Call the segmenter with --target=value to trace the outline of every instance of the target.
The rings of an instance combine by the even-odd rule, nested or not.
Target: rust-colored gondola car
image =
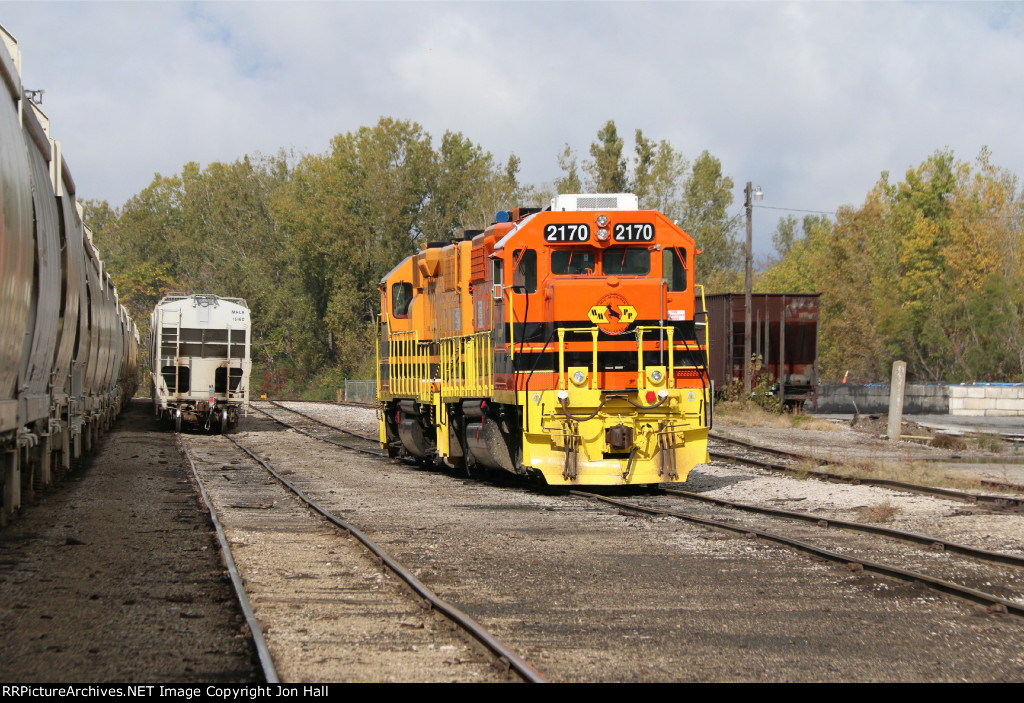
[[[760,367],[758,374],[769,373],[786,405],[798,405],[815,400],[818,381],[817,371],[819,303],[820,294],[787,293],[783,294],[753,294],[752,299],[751,354],[755,367]],[[706,296],[710,343],[710,376],[717,393],[736,379],[743,380],[745,312],[745,295],[729,293]]]

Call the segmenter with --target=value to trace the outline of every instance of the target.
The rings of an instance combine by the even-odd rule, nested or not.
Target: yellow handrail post
[[[669,365],[668,372],[669,380],[667,385],[672,388],[676,387],[675,383],[674,368],[674,329],[676,328],[670,326],[667,330],[667,339],[669,352],[668,355]]]
[[[559,390],[564,390],[566,386],[565,387],[564,375],[565,371],[564,358],[564,344],[565,328],[559,328],[558,331],[559,355],[558,384]]]
[[[643,340],[644,332],[646,328],[642,327],[638,327],[636,331],[637,333],[637,390],[646,387],[646,376],[644,372],[643,355]]]

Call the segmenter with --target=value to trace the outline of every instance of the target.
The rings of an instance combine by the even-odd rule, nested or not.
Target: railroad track
[[[250,637],[256,650],[264,681],[268,683],[279,683],[279,679],[262,630],[256,617],[245,589],[243,580],[237,568],[228,538],[222,523],[219,519],[212,500],[199,473],[194,460],[186,445],[182,440],[182,434],[176,433],[176,442],[191,470],[203,502],[206,507],[215,530],[223,559],[237,599],[249,630]]]
[[[714,593],[721,597],[723,588],[730,588],[730,580],[716,581],[714,574],[742,570],[749,575],[745,578],[752,579],[757,585],[750,588],[751,593],[773,593],[771,605],[752,608],[752,612],[763,611],[760,618],[755,618],[757,622],[766,617],[765,624],[772,621],[769,613],[785,612],[804,613],[803,607],[797,604],[805,593],[832,589],[835,585],[849,584],[835,594],[836,601],[830,600],[818,606],[821,610],[819,617],[804,621],[799,617],[794,620],[793,626],[799,628],[795,633],[807,633],[820,629],[817,623],[820,619],[828,633],[836,633],[836,627],[843,628],[850,621],[856,622],[861,624],[849,632],[859,643],[863,638],[865,632],[864,628],[886,628],[889,637],[904,625],[897,625],[896,621],[903,623],[913,622],[920,628],[923,617],[933,624],[924,626],[928,632],[947,632],[940,641],[946,641],[947,636],[952,636],[955,641],[959,635],[951,634],[960,632],[962,617],[972,618],[973,627],[982,626],[986,632],[998,632],[1012,639],[1017,638],[1018,622],[1015,618],[976,618],[987,609],[992,614],[1011,613],[1016,614],[1024,601],[1011,587],[1005,590],[989,587],[983,587],[986,580],[995,583],[1010,583],[1015,588],[1014,579],[1019,579],[1019,566],[1015,566],[1013,555],[1009,555],[1011,563],[1002,563],[999,556],[994,557],[999,568],[1005,568],[1006,572],[982,571],[980,567],[970,565],[975,556],[966,556],[958,557],[962,560],[955,563],[960,565],[952,568],[958,569],[966,575],[966,579],[961,579],[962,583],[957,584],[955,579],[950,578],[944,579],[941,573],[937,575],[932,570],[918,569],[911,562],[915,559],[926,562],[931,562],[930,566],[942,566],[942,562],[957,554],[957,546],[951,539],[944,542],[932,539],[925,535],[918,535],[918,541],[926,540],[930,543],[926,545],[916,545],[911,549],[905,546],[891,548],[883,553],[879,551],[875,541],[857,543],[853,542],[833,542],[831,533],[836,532],[836,522],[829,519],[827,528],[818,527],[818,518],[812,523],[806,523],[806,533],[800,532],[780,536],[799,542],[804,542],[814,548],[822,550],[821,558],[830,558],[834,561],[839,561],[848,568],[849,572],[844,569],[824,568],[813,563],[806,567],[799,567],[800,560],[792,556],[781,556],[783,551],[776,544],[754,547],[755,543],[766,544],[763,539],[751,539],[749,547],[740,545],[747,544],[746,540],[740,540],[734,543],[737,547],[728,548],[714,547],[720,544],[729,544],[733,541],[721,535],[724,530],[747,537],[774,531],[761,526],[753,525],[738,518],[725,518],[721,515],[715,516],[707,516],[700,513],[708,511],[701,509],[691,510],[695,517],[704,521],[695,523],[711,529],[699,530],[691,535],[687,544],[693,544],[692,540],[696,540],[696,544],[705,545],[697,548],[695,552],[702,553],[707,549],[709,553],[716,556],[692,562],[686,569],[684,578],[687,583],[677,585],[685,587],[694,578],[693,574],[703,573],[706,568],[709,573],[703,578],[710,578],[715,584]],[[558,597],[558,603],[552,603],[553,609],[546,611],[549,616],[555,616],[561,619],[545,625],[545,630],[533,631],[529,622],[530,618],[519,614],[532,612],[538,601],[527,598],[517,599],[514,611],[509,611],[508,592],[511,587],[519,591],[531,588],[531,584],[544,584],[543,593],[548,596],[547,588],[554,587],[564,582],[566,569],[560,562],[556,571],[550,574],[535,572],[534,559],[548,560],[553,558],[557,561],[558,557],[549,554],[545,544],[551,541],[550,536],[564,534],[560,527],[552,527],[550,532],[544,532],[542,527],[540,534],[544,534],[546,538],[538,540],[544,544],[536,544],[524,554],[529,555],[525,561],[520,557],[513,557],[511,552],[504,551],[509,547],[519,547],[518,536],[511,542],[505,541],[501,552],[503,556],[496,560],[484,556],[492,550],[484,541],[477,542],[475,539],[479,532],[472,533],[474,537],[469,537],[469,533],[462,533],[458,528],[464,520],[469,519],[470,513],[463,510],[473,504],[479,510],[493,511],[497,508],[496,502],[500,500],[503,504],[509,501],[501,499],[485,497],[492,492],[490,487],[473,482],[466,482],[463,477],[454,477],[459,484],[470,483],[475,484],[453,489],[452,497],[446,498],[449,509],[441,511],[432,521],[425,522],[420,518],[424,500],[432,503],[436,500],[433,486],[439,487],[447,482],[443,477],[432,474],[437,478],[424,480],[433,487],[423,493],[413,492],[413,500],[409,504],[411,508],[406,508],[414,519],[406,523],[403,517],[402,524],[408,526],[403,530],[398,532],[398,540],[389,532],[389,543],[394,542],[405,546],[399,547],[406,554],[429,555],[424,558],[419,558],[420,568],[426,568],[432,580],[440,575],[436,561],[429,556],[437,543],[431,540],[420,541],[416,530],[429,530],[431,534],[445,534],[445,541],[454,541],[462,545],[461,553],[461,566],[455,569],[463,572],[469,581],[464,582],[461,577],[446,585],[446,593],[459,592],[453,599],[474,608],[474,614],[478,608],[481,614],[488,609],[479,602],[476,593],[480,590],[491,593],[491,597],[497,600],[494,608],[490,609],[490,617],[494,617],[503,622],[508,630],[507,635],[517,642],[517,646],[523,646],[526,641],[532,644],[526,644],[526,650],[531,652],[531,657],[536,653],[538,644],[531,634],[535,632],[548,632],[547,627],[551,628],[550,633],[561,632],[567,627],[573,627],[579,616],[573,613],[590,612],[578,610],[572,605],[566,610],[564,601]],[[601,562],[601,570],[611,569],[610,573],[628,575],[628,580],[621,583],[633,583],[638,577],[644,579],[643,586],[635,585],[639,593],[647,593],[647,589],[659,593],[658,608],[664,608],[665,597],[670,597],[670,602],[686,603],[691,602],[696,592],[688,590],[675,591],[676,585],[672,583],[671,577],[667,580],[658,580],[659,576],[654,576],[655,581],[651,582],[646,576],[641,577],[635,572],[633,562],[624,556],[620,558],[610,556],[620,554],[616,549],[602,553]],[[307,436],[331,443],[331,436],[346,428],[329,424],[337,421],[332,419],[333,414],[321,415],[322,419],[314,418],[320,413],[314,409],[309,409],[305,419],[300,420],[300,414],[291,412],[286,413],[284,408],[267,407],[267,413],[276,417],[276,421],[282,425],[297,426]],[[564,665],[568,662],[561,655],[553,657],[551,651],[561,652],[578,647],[587,651],[615,651],[616,646],[609,642],[596,650],[592,646],[577,636],[571,641],[549,640],[541,648],[542,653],[546,647],[547,654],[541,654],[540,659],[545,661],[545,669],[551,669],[551,674],[561,679],[571,678],[571,671],[578,671],[580,663],[574,664],[572,669],[566,669]],[[593,496],[587,495],[585,500],[569,500],[569,503],[574,503],[579,507],[573,508],[568,504],[565,505],[570,513],[581,511],[581,515],[587,516],[580,527],[589,531],[600,525],[606,530],[609,525],[609,518],[616,525],[622,518],[608,512],[592,503]],[[579,602],[592,605],[596,613],[613,612],[617,614],[614,619],[631,623],[637,615],[621,614],[631,612],[628,605],[620,612],[619,606],[633,601],[629,599],[613,607],[611,603],[604,603],[597,597],[596,593],[607,594],[610,589],[623,588],[612,578],[602,581],[600,587],[595,582],[596,592],[588,592],[590,599]],[[667,547],[660,557],[647,563],[652,564],[667,564],[670,571],[675,560],[670,557],[677,552],[671,547],[674,543],[674,528],[669,528],[664,520],[649,522],[646,526],[641,529],[641,534],[653,531],[664,534],[667,539],[663,544]],[[338,476],[337,472],[327,467],[326,463],[330,460],[337,462],[340,454],[332,449],[325,447],[319,451],[314,444],[301,451],[311,456],[316,455],[324,457],[315,464],[310,463],[310,471],[303,472],[303,476],[309,476],[315,473],[331,474]],[[929,638],[924,635],[920,638],[908,631],[898,635],[900,644],[895,644],[893,651],[917,652],[930,650],[932,644],[924,641]],[[948,601],[944,602],[937,596],[930,595],[928,588],[947,593],[954,593],[974,603],[981,603],[985,606],[979,610],[964,610],[963,605],[953,608]],[[359,485],[361,490],[364,486],[389,484],[386,474],[394,470],[394,466],[386,467],[382,466],[384,481],[379,477],[365,482],[359,477],[363,474],[346,472],[351,477],[343,482],[333,481],[335,486],[348,485],[348,481],[354,480],[353,485]],[[487,585],[479,580],[477,568],[482,562],[489,562],[496,578],[505,579],[500,586]],[[528,533],[517,533],[505,523],[498,521],[497,513],[494,513],[496,521],[489,523],[497,530],[491,535],[507,541],[510,536]],[[966,510],[958,513],[968,516],[967,520],[975,520],[978,515],[997,515],[999,520],[1014,520],[1015,516]],[[620,516],[633,516],[643,511],[638,510],[634,500],[629,500],[630,505],[615,506]],[[889,616],[880,613],[889,613],[887,604],[891,598],[901,604],[891,626],[882,624],[888,622]],[[676,498],[664,493],[657,497],[669,504],[661,507],[676,512],[681,512],[678,505],[672,503]],[[627,522],[622,524],[626,529],[616,528],[615,532],[625,535],[630,535],[637,524],[629,517]],[[382,513],[393,513],[393,509],[373,507],[369,504],[359,508],[360,512],[366,510],[373,514]],[[648,658],[657,656],[656,652],[643,648],[639,649],[631,649],[632,655]],[[542,499],[542,503],[548,506],[541,509],[552,513],[537,513],[537,515],[556,515],[562,512],[553,504],[549,505],[547,499]],[[799,644],[804,638],[808,641],[819,641],[814,637],[805,637],[801,634],[796,634],[787,641],[789,645]],[[620,645],[630,640],[624,638],[640,635],[643,640],[642,631],[638,632],[627,627],[627,635],[618,635]],[[814,532],[825,533],[829,538],[829,544],[809,544],[820,541],[812,536]],[[578,550],[578,544],[566,542],[563,546],[564,554],[575,554]],[[536,498],[531,499],[524,496],[523,509],[537,510]],[[561,492],[554,496],[556,504],[574,497]],[[758,630],[762,627],[751,622],[742,624],[743,631]],[[467,505],[463,506],[455,495],[461,495],[461,491],[467,491],[465,495],[474,497],[467,499]],[[570,592],[579,596],[583,596],[581,589],[582,584],[570,587]],[[866,552],[868,557],[859,562],[852,552]],[[849,489],[837,487],[835,491],[843,492],[851,490],[860,491],[871,491],[875,489]],[[719,553],[727,553],[733,555],[724,562],[719,561]],[[953,585],[953,590],[946,590],[942,585],[941,581],[950,581]],[[894,500],[921,501],[921,498],[909,498],[905,496],[899,496]],[[818,648],[813,648],[805,654],[813,658],[817,656]],[[730,620],[720,625],[729,628],[737,627],[736,623]],[[871,578],[870,572],[886,574],[887,578]],[[813,580],[821,580],[821,585],[812,586],[808,580],[809,576]],[[529,534],[536,532],[539,528],[530,522]],[[933,510],[922,513],[933,516],[942,512]],[[981,539],[981,533],[977,532],[974,540],[979,540],[983,543],[988,540]],[[515,624],[504,619],[509,617],[510,612],[516,612],[512,619]],[[786,583],[789,587],[776,588],[775,583]],[[793,545],[788,549],[807,551],[799,546]],[[592,674],[593,680],[603,680],[600,674]],[[715,605],[706,604],[713,609],[722,606],[717,600]],[[505,515],[507,520],[517,511],[513,510]],[[632,547],[627,547],[625,554],[633,554]],[[963,644],[956,647],[956,652],[963,652]],[[822,574],[825,578],[817,579],[812,577],[816,574]],[[444,582],[456,576],[447,576],[440,579]],[[833,608],[834,603],[843,603],[843,607]],[[909,583],[905,585],[893,579],[900,579]],[[424,481],[412,481],[418,485],[424,485]],[[596,578],[596,570],[587,580]],[[943,544],[940,552],[935,542]],[[758,680],[764,679],[765,673],[758,675]],[[1001,575],[1001,572],[1009,575],[1005,580]],[[665,578],[664,571],[659,573],[661,579]],[[620,670],[613,667],[604,672]],[[452,507],[460,509],[456,512],[450,511]],[[687,550],[690,556],[682,559],[692,558],[692,552]],[[294,451],[299,445],[295,444],[290,451]],[[834,635],[844,640],[845,635]],[[518,504],[513,495],[511,502]],[[954,598],[953,602],[961,601],[961,598]],[[323,470],[313,468],[323,465]],[[508,495],[506,491],[501,491],[501,495]],[[923,584],[929,586],[925,588],[916,584]],[[376,470],[371,470],[371,474],[377,474]],[[415,474],[424,475],[419,472],[409,472]],[[675,592],[675,599],[669,596]],[[565,614],[569,615],[568,620],[564,619]],[[284,445],[280,440],[275,444]],[[650,559],[652,555],[648,554],[645,558]],[[863,577],[857,572],[864,571]],[[449,536],[449,531],[457,533]],[[650,566],[643,571],[651,571]],[[870,615],[875,611],[880,615]],[[824,630],[819,635],[825,637]],[[541,495],[533,492],[534,497]],[[364,435],[367,441],[372,439]],[[783,500],[776,497],[771,500]],[[972,587],[977,593],[971,593]],[[688,611],[691,618],[694,613]],[[833,623],[832,627],[824,623]],[[663,665],[669,663],[663,659]],[[598,517],[602,512],[605,517]],[[900,566],[891,567],[894,563]],[[832,668],[836,665],[833,659]],[[848,656],[842,660],[847,662]],[[497,588],[496,594],[492,589]],[[654,506],[640,506],[641,508]],[[655,586],[655,582],[662,585]],[[991,565],[986,563],[985,568]],[[295,439],[293,443],[301,440]],[[563,499],[558,499],[559,494]],[[968,571],[975,568],[974,572]],[[561,663],[562,669],[558,670]],[[926,547],[922,551],[921,546]],[[974,550],[981,552],[986,550]],[[332,438],[337,441],[337,437]],[[882,636],[879,631],[878,636]],[[964,567],[965,562],[968,566]],[[526,623],[521,622],[525,619]]]
[[[713,459],[736,462],[767,470],[793,475],[808,476],[822,480],[860,485],[870,485],[957,500],[969,503],[1003,509],[1024,510],[1024,496],[977,493],[929,486],[887,479],[863,478],[825,471],[814,471],[775,462],[754,456],[716,451],[708,451]],[[255,408],[280,423],[291,427],[304,434],[353,450],[384,456],[379,450],[379,439],[359,434],[325,422],[308,414],[285,406],[275,401],[268,401],[273,407],[303,418],[305,423],[299,424],[286,422],[259,407]],[[712,433],[711,438],[718,442],[735,445],[751,452],[782,457],[794,461],[813,461],[823,466],[829,466],[830,462],[814,459],[805,455],[764,447]],[[982,479],[980,484],[999,490],[1013,490],[1024,493],[1024,486]],[[326,430],[340,433],[351,439],[341,442],[338,437],[332,437]],[[362,444],[352,441],[359,440]]]
[[[488,680],[496,666],[502,678],[511,671],[524,681],[543,682],[543,676],[463,612],[439,598],[416,577],[363,533],[284,476],[293,469],[273,467],[258,454],[273,451],[273,446],[245,446],[236,437],[187,435],[178,437],[213,519],[268,682],[277,680],[306,681],[381,680],[381,661],[396,662],[407,670],[439,669],[424,680]],[[490,653],[483,657],[475,645],[464,660],[457,659],[457,673],[453,673],[450,652],[467,650],[465,643],[448,628],[456,628]],[[408,674],[399,673],[398,680],[409,680]]]
[[[1024,617],[1024,557],[970,546],[928,535],[887,528],[879,525],[818,517],[805,512],[789,511],[714,498],[676,489],[660,489],[658,493],[671,499],[683,499],[724,509],[712,517],[693,513],[686,513],[658,504],[656,500],[632,498],[625,500],[587,491],[571,491],[573,495],[643,514],[673,518],[779,544],[824,559],[844,564],[852,570],[864,570],[903,580],[922,584],[937,591],[961,597],[987,606],[990,612],[1004,612]],[[837,530],[856,532],[891,540],[891,544],[883,544],[877,540],[843,539],[836,535]],[[858,556],[857,551],[881,553],[889,561],[879,561],[876,557]],[[781,521],[790,524],[786,533],[779,532],[773,524]],[[769,520],[748,519],[742,513],[752,513]],[[994,587],[1003,594],[992,592],[993,579],[1007,585]],[[793,527],[792,523],[812,524],[813,528]],[[924,550],[907,549],[904,545],[924,546]],[[910,564],[914,567],[897,566],[892,562]]]
[[[812,470],[776,462],[756,456],[709,450],[709,455],[715,459],[740,463],[771,471],[792,475],[807,476],[827,481],[884,487],[957,500],[964,502],[1000,508],[1024,509],[1024,500],[1022,496],[979,493],[929,486],[887,479],[860,477],[821,470]],[[793,461],[814,462],[821,466],[843,466],[834,462],[829,462],[804,455],[760,446],[754,444],[712,433],[710,438],[719,443],[733,445],[756,454],[777,456]],[[982,479],[979,484],[994,489],[1024,493],[1024,486]]]
[[[277,401],[267,401],[270,410],[255,404],[251,407],[280,425],[291,428],[304,435],[354,451],[375,456],[387,456],[380,449],[379,439],[330,424],[301,411],[290,408]],[[291,420],[281,419],[291,417]]]
[[[1024,595],[1018,594],[1015,599],[984,591],[964,583],[872,559],[858,557],[852,554],[850,544],[841,544],[835,549],[809,543],[807,538],[819,538],[824,531],[848,530],[924,547],[923,560],[933,569],[950,571],[949,567],[936,564],[936,554],[941,554],[939,560],[952,561],[951,556],[998,565],[1004,570],[999,576],[1005,581],[1021,580],[1024,575],[1024,557],[971,546],[929,535],[892,529],[880,525],[836,519],[826,519],[806,513],[734,502],[676,489],[661,488],[660,495],[714,505],[735,512],[743,511],[773,518],[813,524],[818,530],[801,531],[796,538],[741,521],[728,522],[684,513],[671,509],[611,498],[587,491],[571,491],[572,495],[605,502],[626,510],[686,520],[690,522],[763,539],[829,560],[843,563],[852,569],[858,568],[903,580],[920,583],[930,588],[983,604],[997,612],[1024,615]],[[1019,505],[1015,501],[999,497],[930,488],[893,481],[847,481],[874,485],[978,503],[988,502],[998,506]],[[993,575],[969,564],[956,566],[971,583],[988,583]],[[338,431],[353,433],[292,409],[286,409],[308,421]],[[907,551],[889,550],[892,561],[905,562],[908,558]],[[742,461],[763,468],[777,468],[770,463],[747,457]],[[733,455],[720,455],[716,458],[738,461]],[[788,467],[778,466],[779,471],[796,472]],[[753,445],[743,443],[747,449],[758,449]],[[824,474],[831,480],[833,474]],[[865,545],[853,545],[863,549]]]

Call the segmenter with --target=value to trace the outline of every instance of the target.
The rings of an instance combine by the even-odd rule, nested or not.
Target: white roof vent
[[[635,194],[623,193],[617,194],[571,194],[559,195],[552,199],[551,206],[551,211],[614,210],[639,210],[638,198]]]

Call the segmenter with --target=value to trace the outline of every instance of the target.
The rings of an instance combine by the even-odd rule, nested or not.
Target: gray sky
[[[639,127],[649,139],[668,139],[691,160],[707,148],[736,184],[733,212],[740,213],[748,179],[766,191],[762,206],[825,211],[861,203],[884,169],[897,181],[937,149],[949,146],[960,159],[973,160],[983,145],[991,147],[994,163],[1021,174],[1024,163],[1024,3],[768,2],[198,2],[3,2],[0,20],[22,47],[24,87],[45,89],[44,104],[82,196],[120,204],[150,183],[154,173],[175,174],[186,161],[231,161],[249,152],[323,153],[333,135],[373,124],[382,116],[414,120],[438,140],[446,129],[461,132],[503,161],[513,152],[522,158],[522,181],[542,184],[558,177],[557,154],[567,142],[584,158],[599,128],[613,118],[632,155],[632,134]],[[761,260],[771,252],[770,235],[784,210],[754,211],[755,248]]]

